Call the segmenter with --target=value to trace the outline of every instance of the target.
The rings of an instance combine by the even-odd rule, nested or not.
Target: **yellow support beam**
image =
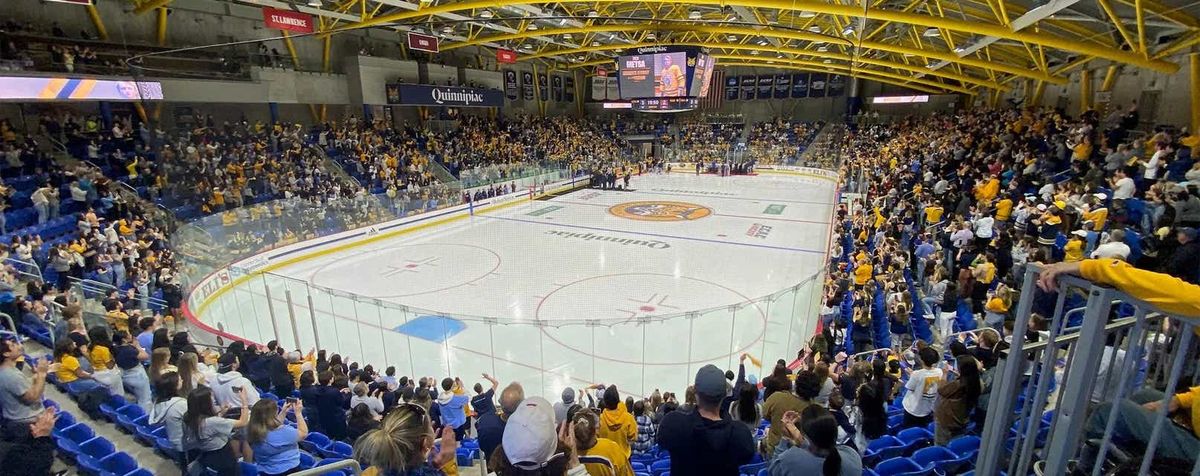
[[[801,11],[850,17],[863,17],[874,20],[896,22],[926,27],[941,28],[972,34],[1029,43],[1133,65],[1165,73],[1173,73],[1179,70],[1179,65],[1171,62],[1149,58],[1137,53],[1123,51],[1079,40],[1038,32],[1014,31],[1008,26],[881,9],[865,10],[858,6],[809,0],[693,0],[690,4],[722,7],[727,5],[795,12]],[[380,16],[342,27],[339,31],[398,22],[431,15],[486,8],[493,9],[508,6],[544,3],[544,0],[475,0],[471,1],[446,3],[414,11],[402,11]],[[641,0],[591,0],[595,4],[630,3],[641,3]]]
[[[1161,18],[1187,28],[1200,28],[1200,21],[1176,7],[1164,5],[1156,0],[1141,0],[1140,2],[1143,9]],[[1119,0],[1124,4],[1130,6],[1134,6],[1136,0]]]
[[[1135,0],[1134,4],[1138,41],[1138,47],[1137,52],[1141,53],[1144,57],[1148,57],[1148,50],[1145,41],[1145,28],[1143,0]]]
[[[158,46],[165,46],[167,42],[168,12],[166,8],[160,8],[157,10],[156,29],[156,39]]]
[[[291,57],[295,68],[298,69],[300,68],[300,63],[299,58],[290,35],[287,31],[283,31],[283,38],[285,46]]]
[[[1190,131],[1195,134],[1200,126],[1200,53],[1191,53],[1189,56],[1189,67],[1190,71],[1189,86],[1191,99],[1190,108],[1191,127]]]
[[[833,65],[840,65],[853,60],[857,63],[872,65],[889,70],[898,70],[944,78],[967,84],[1008,91],[1008,87],[996,82],[974,77],[962,75],[947,71],[931,70],[925,67],[863,57],[853,59],[849,56],[839,53],[789,48],[764,47],[759,45],[725,44],[716,45],[699,42],[673,42],[667,43],[647,42],[635,44],[613,44],[555,51],[531,55],[523,56],[517,61],[524,61],[538,59],[556,55],[574,55],[584,53],[651,46],[676,46],[699,47],[707,46],[715,48],[746,51],[759,50],[798,56],[810,56],[838,61]],[[764,61],[772,61],[767,58],[760,58]]]
[[[533,37],[600,32],[645,32],[650,30],[667,31],[688,31],[718,35],[719,39],[736,34],[743,43],[751,37],[771,37],[783,40],[814,41],[828,41],[829,37],[804,31],[786,31],[740,27],[643,23],[615,25],[598,25],[538,30],[531,32],[522,32],[482,37],[469,41],[440,45],[443,51],[466,47],[524,39]],[[1053,84],[1067,84],[1067,78],[1031,69],[1027,67],[968,57],[960,57],[952,52],[913,48],[893,43],[863,41],[862,46],[866,49],[881,50],[903,55],[913,55],[929,59],[949,61],[988,71],[992,70],[1049,82]],[[699,46],[723,47],[734,43],[705,42]],[[616,45],[609,49],[632,47],[629,45]],[[849,58],[846,54],[830,58]],[[772,51],[770,47],[757,48]],[[811,55],[817,52],[813,50],[807,50]]]
[[[98,38],[102,40],[108,40],[108,34],[101,17],[97,9],[94,5],[87,5],[86,8],[88,15],[91,21],[96,29]]]
[[[1099,91],[1106,92],[1111,92],[1115,84],[1115,82],[1118,76],[1119,69],[1119,65],[1110,65],[1107,69]]]
[[[1097,0],[1110,21],[1131,50],[1136,50],[1138,46],[1130,35],[1108,0]]]
[[[1085,68],[1081,70],[1080,83],[1080,115],[1092,109],[1092,98],[1091,77],[1091,73],[1089,69]]]
[[[139,15],[164,7],[171,3],[171,0],[147,0],[134,8],[133,13]]]
[[[1036,107],[1041,105],[1042,98],[1044,94],[1045,88],[1046,83],[1041,81],[1037,81],[1031,100],[1031,104]]]

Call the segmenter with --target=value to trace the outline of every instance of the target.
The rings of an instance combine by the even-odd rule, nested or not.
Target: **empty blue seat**
[[[323,450],[323,455],[326,457],[333,457],[348,458],[352,457],[353,449],[349,444],[339,441],[335,441]]]
[[[866,449],[863,454],[863,461],[865,466],[872,466],[881,461],[899,456],[904,449],[904,443],[889,434],[869,442]]]
[[[166,436],[155,438],[155,451],[161,454],[168,459],[174,461],[178,461],[182,459],[181,451],[177,451]]]
[[[966,435],[954,439],[947,443],[946,448],[961,457],[977,453],[980,447],[981,441],[978,436]]]
[[[102,469],[99,461],[105,457],[113,455],[116,451],[115,447],[108,439],[101,437],[97,437],[83,443],[79,447],[80,452],[77,456],[77,461],[80,467],[81,471],[87,474],[99,474]]]
[[[932,471],[925,471],[919,466],[908,458],[900,457],[889,459],[884,461],[875,466],[874,471],[880,476],[913,476],[929,474]]]
[[[314,454],[324,454],[324,451],[333,441],[327,436],[319,432],[310,432],[305,439],[300,441],[299,443],[302,449]]]
[[[669,472],[671,464],[670,465],[670,460],[660,460],[652,463],[649,468],[652,475],[656,476],[660,476],[664,473]]]
[[[932,446],[917,450],[910,458],[910,459],[924,470],[930,470],[935,468],[937,464],[942,462],[951,461],[958,459],[958,455],[943,447],[937,446]]]
[[[917,449],[927,446],[933,439],[933,434],[924,428],[908,428],[899,432],[895,437],[902,442],[904,446],[903,454],[910,454]]]
[[[308,469],[313,468],[316,464],[316,459],[311,455],[305,452],[300,452],[300,458],[299,469]]]
[[[110,394],[107,400],[100,405],[100,409],[105,418],[112,422],[117,423],[117,415],[120,410],[129,405],[123,395],[118,395]]]
[[[754,476],[761,470],[766,468],[767,463],[751,463],[739,467],[739,474],[743,475],[747,475]]]
[[[56,444],[59,449],[66,460],[73,461],[81,452],[80,446],[85,443],[96,437],[93,430],[85,424],[81,423],[77,423],[61,431],[57,439]]]
[[[145,425],[149,418],[143,408],[135,404],[128,404],[117,411],[116,415],[117,423],[121,429],[129,433],[134,433],[136,430],[136,426]]]
[[[76,420],[72,414],[64,412],[59,412],[57,416],[54,429],[52,432],[52,436],[57,439],[59,436],[60,431],[64,430],[69,427],[76,424]]]
[[[135,428],[135,439],[147,446],[153,446],[156,438],[167,436],[164,425],[142,425]]]
[[[86,456],[80,458],[80,467],[81,471],[93,471],[101,476],[123,476],[138,469],[138,464],[130,455],[124,452],[118,452],[105,456],[98,461]]]

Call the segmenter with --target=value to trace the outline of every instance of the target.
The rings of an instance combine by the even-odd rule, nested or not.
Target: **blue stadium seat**
[[[752,476],[756,475],[759,471],[766,468],[767,463],[763,462],[764,463],[754,463],[743,465],[739,467],[739,474],[744,475],[748,475]]]
[[[94,431],[88,426],[82,423],[78,423],[60,431],[56,444],[65,460],[72,461],[82,452],[80,446],[96,437]]]
[[[316,459],[311,455],[305,452],[300,452],[300,456],[299,469],[309,469],[315,467],[316,463]]]
[[[953,452],[960,457],[977,454],[981,444],[981,440],[978,436],[966,435],[953,439],[947,443],[946,448]]]
[[[161,436],[166,436],[165,426],[161,425],[142,425],[135,428],[135,439],[146,446],[153,446],[155,439]]]
[[[326,458],[319,461],[316,466],[318,467],[345,461],[345,458]],[[350,475],[351,473],[350,471],[342,470],[332,474]]]
[[[156,452],[173,461],[178,461],[182,459],[181,453],[173,447],[168,438],[164,434],[164,436],[156,438],[154,444]]]
[[[327,436],[319,432],[310,432],[305,439],[300,441],[299,443],[302,449],[314,454],[324,454],[324,451],[333,441]]]
[[[123,395],[110,394],[107,400],[100,405],[100,409],[105,418],[114,423],[117,423],[117,415],[120,410],[129,405]]]
[[[670,468],[670,460],[659,460],[651,464],[650,469],[651,474],[655,476],[662,476],[662,474],[669,472]]]
[[[80,445],[80,452],[77,456],[77,460],[81,473],[93,475],[98,475],[103,468],[100,462],[103,458],[113,455],[116,451],[115,446],[108,440],[102,437],[96,437]]]
[[[61,412],[57,414],[57,417],[54,428],[52,431],[52,436],[56,439],[60,437],[61,431],[76,424],[76,419],[71,413]]]
[[[353,449],[349,444],[340,441],[336,441],[332,443],[322,451],[323,456],[328,457],[337,457],[345,459],[352,457]]]
[[[959,459],[957,454],[943,447],[937,446],[931,446],[916,451],[910,458],[910,459],[924,470],[934,470],[938,463]]]
[[[884,461],[875,466],[874,471],[880,476],[911,476],[926,475],[931,473],[931,471],[925,471],[919,466],[908,458],[900,457],[889,459]]]
[[[138,469],[138,465],[135,459],[125,452],[117,452],[104,457],[98,461],[98,474],[101,476],[123,476]],[[85,465],[81,464],[81,469]]]
[[[882,437],[869,442],[866,449],[863,454],[863,461],[865,466],[871,466],[881,461],[899,456],[904,448],[904,443],[889,434]]]
[[[117,411],[116,415],[117,423],[122,430],[128,433],[135,433],[137,426],[146,424],[148,417],[145,411],[139,406],[135,404],[128,404]]]
[[[906,454],[910,454],[917,449],[928,446],[933,439],[933,434],[924,428],[909,428],[899,432],[895,437],[902,442],[904,446],[902,453]]]

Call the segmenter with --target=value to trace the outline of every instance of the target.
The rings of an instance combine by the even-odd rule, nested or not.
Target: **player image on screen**
[[[672,53],[668,54],[657,55],[661,62],[656,62],[656,72],[655,76],[658,92],[655,96],[664,97],[673,97],[686,96],[686,78],[682,63],[683,53]]]

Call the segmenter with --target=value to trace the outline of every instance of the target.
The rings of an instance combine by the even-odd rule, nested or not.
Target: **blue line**
[[[732,196],[693,194],[663,192],[655,190],[647,190],[643,191],[634,189],[633,193],[639,193],[657,195],[665,195],[684,196],[719,199],[726,199],[748,201],[755,201],[804,204],[813,204],[831,206],[836,204],[836,202],[805,201],[787,200],[771,198],[761,198]]]
[[[607,228],[544,222],[507,217],[491,216],[483,216],[486,218],[534,224],[573,228],[597,231],[603,231],[661,238],[665,238],[714,243],[718,244],[753,247],[798,252],[821,254],[827,253],[822,251],[807,249],[745,243],[741,243],[709,239],[640,232],[626,231]]]

